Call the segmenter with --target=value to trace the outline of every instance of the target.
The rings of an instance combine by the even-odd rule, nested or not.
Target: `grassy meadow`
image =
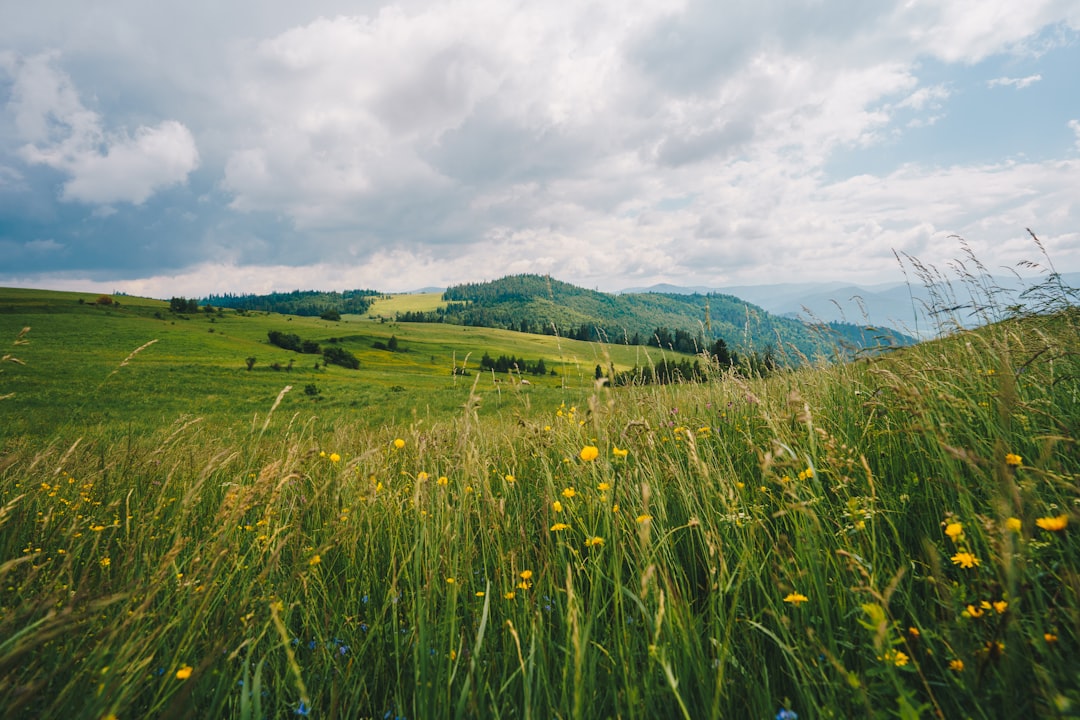
[[[98,306],[92,296],[0,289],[0,519],[0,701],[9,717],[122,718],[628,718],[1071,717],[1080,714],[1080,452],[1080,314],[1075,309],[995,323],[852,364],[811,366],[763,378],[725,377],[707,384],[609,388],[592,382],[595,364],[644,365],[643,351],[476,328],[224,313],[172,318],[165,303],[120,296],[121,307]],[[361,359],[360,371],[285,364],[291,354],[265,343],[273,328],[324,342],[335,336]],[[557,373],[523,385],[474,371],[484,351],[555,362]],[[373,350],[393,334],[409,352]],[[468,354],[472,375],[452,376]]]

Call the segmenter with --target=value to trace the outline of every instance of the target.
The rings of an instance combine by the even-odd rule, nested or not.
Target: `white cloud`
[[[1075,144],[1077,149],[1080,150],[1080,119],[1072,119],[1068,121],[1067,126],[1073,131],[1076,136],[1076,142]]]
[[[48,166],[70,176],[63,186],[62,200],[89,203],[127,202],[138,205],[163,188],[182,183],[198,165],[199,157],[192,133],[182,124],[171,119],[154,126],[139,126],[133,134],[126,131],[106,132],[101,116],[84,107],[69,77],[55,67],[58,57],[54,52],[14,61],[8,65],[14,77],[11,105],[17,131],[26,144],[19,149],[19,155],[28,163]]]
[[[1043,79],[1039,73],[1021,78],[1000,77],[989,80],[987,84],[989,88],[998,87],[1013,87],[1018,90],[1025,88]]]

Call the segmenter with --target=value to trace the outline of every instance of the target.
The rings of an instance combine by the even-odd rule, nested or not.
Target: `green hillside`
[[[442,415],[475,399],[481,415],[515,412],[536,402],[574,396],[592,389],[597,365],[621,371],[650,366],[681,355],[651,348],[611,345],[477,327],[371,321],[365,316],[345,316],[340,323],[309,317],[216,308],[211,312],[173,313],[165,301],[122,296],[107,299],[90,294],[0,288],[0,339],[9,343],[27,326],[29,342],[17,354],[26,364],[5,363],[0,394],[15,393],[0,410],[6,414],[0,436],[47,433],[59,424],[93,426],[123,423],[139,428],[170,425],[180,418],[210,418],[216,421],[257,423],[286,385],[292,388],[283,398],[278,412],[316,413],[323,418],[343,413],[349,420],[370,426]],[[360,366],[356,370],[325,363],[323,355],[290,351],[268,342],[270,332],[292,335],[325,348],[337,348],[356,357]],[[545,376],[484,372],[480,363],[485,354],[491,357],[512,356],[531,364],[544,360]],[[392,340],[398,351],[386,350]]]
[[[800,358],[834,357],[838,348],[846,346],[853,350],[910,344],[914,340],[892,330],[870,331],[857,326],[836,323],[826,326],[809,326],[797,320],[772,315],[762,309],[730,295],[637,293],[613,295],[585,289],[540,275],[516,275],[489,282],[461,284],[447,289],[443,296],[449,305],[436,311],[416,314],[415,319],[510,329],[627,344],[650,344],[657,328],[688,333],[706,346],[721,338],[730,348],[744,353],[769,349],[794,362]]]

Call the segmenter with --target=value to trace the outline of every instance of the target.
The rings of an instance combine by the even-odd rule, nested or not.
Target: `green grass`
[[[522,343],[543,337],[455,328],[250,317],[155,319],[153,307],[110,310],[73,305],[69,312],[9,311],[16,290],[0,298],[0,328],[7,343],[29,324],[28,344],[9,349],[27,365],[5,364],[0,380],[5,426],[0,474],[0,700],[11,717],[294,717],[301,705],[313,717],[743,717],[772,718],[782,706],[802,717],[1063,717],[1080,710],[1080,541],[1077,537],[1080,315],[1073,311],[1003,323],[911,348],[874,361],[696,385],[613,389],[593,386],[591,367],[613,348],[555,345],[571,371],[528,388],[448,375],[449,359],[473,351],[534,356]],[[361,371],[310,372],[327,399],[318,403],[300,393],[309,371],[257,371],[274,356],[264,340],[269,328],[319,339],[337,335],[362,358]],[[393,333],[410,351],[399,355],[361,349]],[[206,375],[221,408],[205,402],[190,383]],[[261,357],[251,374],[242,365],[247,351]]]
[[[27,326],[34,341],[20,350],[26,366],[9,366],[4,377],[11,418],[0,430],[0,436],[48,435],[65,426],[91,427],[124,424],[136,432],[168,425],[180,417],[201,417],[220,424],[252,423],[286,385],[293,388],[282,400],[281,412],[312,414],[370,427],[440,416],[465,404],[473,393],[480,398],[480,415],[514,413],[535,403],[549,404],[557,398],[580,402],[592,388],[596,364],[623,370],[673,356],[651,348],[601,345],[507,331],[446,325],[379,322],[349,315],[341,322],[261,313],[170,314],[166,302],[120,296],[120,307],[95,305],[96,295],[0,288],[0,337],[11,337]],[[360,371],[321,365],[319,356],[294,353],[269,345],[266,334],[274,329],[327,345],[332,337],[361,360]],[[521,378],[481,373],[478,362],[484,353],[545,360],[556,376],[526,376],[528,387],[516,382]],[[400,353],[375,349],[374,343],[386,343],[393,335],[399,340]],[[454,377],[453,367],[467,367],[471,375]],[[140,347],[137,359],[119,368],[125,358]],[[245,358],[256,357],[254,368],[247,372]],[[310,384],[319,394],[304,394]]]

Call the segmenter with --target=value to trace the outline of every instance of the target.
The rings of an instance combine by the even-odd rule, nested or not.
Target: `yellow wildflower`
[[[646,523],[651,521],[652,516],[648,514],[639,514],[635,519],[637,523]]]
[[[981,565],[981,560],[968,551],[962,551],[955,554],[951,557],[951,561],[955,564],[961,566],[962,568],[969,569]]]
[[[1048,632],[1044,634],[1044,640],[1048,643],[1052,644],[1058,642],[1058,636],[1053,633]]]
[[[1053,532],[1058,532],[1064,530],[1068,523],[1068,514],[1062,514],[1055,517],[1044,517],[1036,519],[1036,525],[1041,529]]]
[[[440,476],[437,481],[437,485],[444,486],[448,485],[448,478],[445,476]]]
[[[329,458],[332,463],[336,463],[340,461],[341,457],[338,453],[334,452],[329,455]]]
[[[568,499],[573,498],[577,494],[575,489],[572,487],[567,487],[561,492],[562,496]]]
[[[614,457],[619,458],[625,458],[628,454],[628,450],[624,449],[620,449],[617,447],[613,447],[612,453]]]
[[[106,568],[110,567],[111,563],[111,559],[107,556],[100,559],[99,563],[102,568]]]
[[[562,513],[563,507],[560,501],[557,500],[552,503],[552,507],[553,511],[557,513]]]
[[[604,543],[604,539],[599,536],[592,536],[594,537],[587,538],[585,542],[585,546],[587,547],[602,546]]]
[[[564,523],[555,523],[550,527],[550,531],[555,532],[562,531],[570,528],[569,524]]]
[[[188,679],[192,675],[193,669],[190,665],[184,665],[176,671],[175,676],[177,680],[184,680]]]
[[[451,585],[456,583],[456,579],[453,577],[447,577],[446,579],[446,583]]]
[[[979,607],[970,604],[966,606],[965,615],[974,618],[978,618],[982,616],[985,612],[985,610]]]
[[[963,535],[963,525],[959,522],[951,522],[946,525],[945,534],[955,543],[959,537]]]
[[[321,563],[321,556],[318,554],[314,554],[309,560],[309,566],[313,567]]]
[[[886,660],[890,661],[897,667],[901,667],[907,665],[909,661],[909,657],[904,652],[897,650],[893,650],[886,653]]]
[[[950,661],[949,666],[950,670],[957,672],[962,672],[964,669],[964,664],[962,660],[958,659],[954,659]]]
[[[797,606],[809,600],[807,596],[797,592],[792,592],[783,598],[783,602],[795,605]]]
[[[503,594],[504,599],[509,600],[510,600],[514,599],[516,595],[514,591],[508,591]]]
[[[917,627],[911,626],[908,630],[909,635],[914,638],[920,638],[921,634]]]
[[[404,448],[406,444],[404,440],[400,438],[396,438],[393,442],[394,447],[399,450]]]
[[[423,482],[429,480],[429,474],[424,471],[420,471],[416,478],[418,482]]]
[[[1015,467],[1022,465],[1022,458],[1019,454],[1009,453],[1005,457],[1005,461],[1007,465]]]
[[[579,456],[583,461],[588,462],[594,461],[599,455],[598,447],[589,445],[583,447],[579,454]]]
[[[533,575],[533,570],[525,570],[521,572],[520,571],[519,575],[521,579],[526,581],[531,579]]]
[[[999,614],[1004,614],[1008,607],[1008,602],[1004,600],[992,602],[993,609]]]
[[[611,487],[609,483],[605,482],[600,482],[597,487],[598,491],[603,492],[609,491]]]
[[[512,474],[505,474],[504,479],[508,484],[512,484],[516,481],[516,477]]]
[[[1017,533],[1021,532],[1022,528],[1022,523],[1020,519],[1014,517],[1010,517],[1005,521],[1005,525],[1007,529],[1013,532]]]

